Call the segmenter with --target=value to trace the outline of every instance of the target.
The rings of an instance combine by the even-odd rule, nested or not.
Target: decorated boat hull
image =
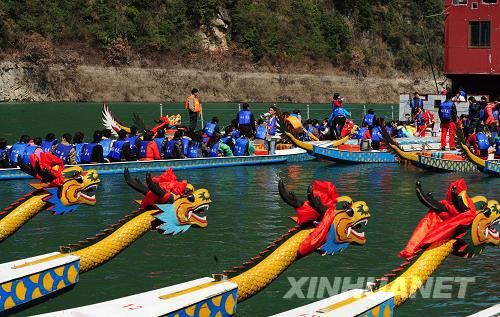
[[[500,176],[500,160],[489,160],[485,162],[485,166],[481,171],[484,173],[494,176]]]
[[[472,173],[477,171],[476,166],[469,162],[464,160],[452,160],[433,157],[418,155],[418,162],[417,166],[426,169],[447,172],[451,172]]]
[[[80,165],[84,170],[93,169],[97,171],[101,175],[122,174],[126,167],[131,172],[161,172],[171,167],[175,170],[182,170],[210,168],[249,165],[259,165],[285,163],[291,163],[311,160],[315,159],[304,150],[300,149],[291,149],[289,150],[278,150],[275,155],[260,155],[254,156],[232,157],[204,158],[145,161],[122,162],[93,164],[84,164]],[[9,169],[0,169],[0,180],[27,179],[32,177],[23,172],[18,168],[11,168]]]
[[[318,146],[314,145],[311,155],[319,157],[337,162],[350,163],[358,163],[362,164],[369,163],[396,163],[400,162],[389,152],[381,151],[353,151],[341,150],[337,148],[330,147],[324,146]]]

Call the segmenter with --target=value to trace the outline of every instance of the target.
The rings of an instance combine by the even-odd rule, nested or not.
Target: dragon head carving
[[[130,186],[146,196],[141,203],[141,209],[145,210],[152,209],[157,209],[160,211],[154,215],[159,223],[155,228],[166,234],[178,234],[186,231],[192,226],[204,228],[208,225],[205,213],[209,208],[212,201],[208,190],[204,189],[195,190],[193,186],[185,181],[179,182],[171,168],[158,177],[152,177],[150,173],[146,174],[146,186],[136,178],[131,178],[128,170],[125,170],[125,179]]]
[[[49,193],[50,195],[45,197],[43,200],[50,204],[49,210],[53,211],[56,214],[63,214],[73,211],[83,204],[92,205],[96,204],[95,192],[100,181],[97,171],[93,170],[83,171],[81,167],[71,167],[65,168],[61,159],[49,153],[41,153],[39,157],[33,155],[31,158],[31,165],[24,164],[21,159],[18,164],[22,170],[28,174],[40,180],[41,183],[31,184],[35,188]]]
[[[500,242],[498,231],[494,228],[500,221],[500,215],[498,202],[493,200],[489,201],[483,196],[469,197],[467,193],[467,184],[461,179],[450,184],[445,200],[437,201],[431,193],[424,193],[420,183],[417,182],[416,190],[419,200],[430,209],[426,216],[419,223],[405,249],[399,255],[405,258],[410,258],[423,248],[431,244],[443,242],[452,239],[456,239],[454,254],[463,257],[471,257],[480,253],[486,244],[498,246]]]
[[[369,209],[366,203],[362,201],[353,201],[352,197],[344,196],[339,196],[333,183],[324,181],[314,181],[308,190],[308,199],[304,202],[299,202],[295,194],[286,190],[284,183],[280,180],[279,187],[279,193],[283,200],[296,209],[297,215],[294,219],[302,227],[310,227],[314,228],[306,240],[302,242],[299,248],[299,255],[304,256],[314,251],[316,251],[324,255],[332,255],[342,251],[351,244],[364,245],[366,240],[362,227],[367,224],[370,216]]]

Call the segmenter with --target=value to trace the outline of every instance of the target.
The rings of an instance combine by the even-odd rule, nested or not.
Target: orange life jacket
[[[186,99],[186,109],[189,109],[189,100],[192,98],[194,101],[194,112],[200,112],[201,110],[201,105],[199,100],[193,94]]]

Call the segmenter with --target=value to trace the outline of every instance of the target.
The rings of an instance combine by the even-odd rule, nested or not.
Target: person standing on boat
[[[468,135],[470,135],[474,133],[474,132],[479,126],[481,122],[481,104],[475,100],[476,99],[472,96],[468,98],[469,104],[468,113],[468,117],[470,121]]]
[[[96,163],[103,163],[105,162],[103,154],[103,147],[101,143],[102,139],[102,131],[96,130],[93,135],[93,141],[84,145],[81,156],[81,161],[83,164]]]
[[[191,95],[186,99],[186,108],[188,111],[190,124],[189,125],[190,130],[193,131],[196,129],[198,117],[199,113],[202,111],[202,105],[199,99],[198,90],[197,88],[193,88],[191,91]]]
[[[65,133],[62,137],[61,141],[55,148],[53,152],[54,155],[58,157],[62,160],[64,164],[76,165],[77,164],[76,157],[76,151],[72,143],[72,138],[71,134],[67,133]]]
[[[421,109],[423,110],[423,102],[419,95],[419,92],[415,91],[414,94],[413,98],[410,101],[411,118],[414,119],[418,113],[420,108]]]
[[[270,106],[268,111],[269,115],[267,127],[267,134],[272,137],[276,135],[277,127],[277,117],[278,111],[277,107],[273,105],[274,106]]]
[[[485,108],[484,123],[489,129],[491,131],[496,131],[498,126],[498,122],[497,118],[495,118],[494,112],[499,110],[500,108],[500,101],[498,100],[494,103],[488,103]]]
[[[451,99],[453,97],[451,93],[447,94],[445,102],[441,103],[439,107],[439,117],[441,122],[440,126],[441,130],[441,149],[445,151],[447,135],[449,135],[449,144],[450,150],[455,150],[455,133],[457,118],[457,111],[456,107],[454,103]]]
[[[367,113],[364,117],[363,120],[362,125],[366,125],[370,131],[371,132],[377,120],[376,115],[373,109],[369,109]]]
[[[0,138],[0,168],[10,168],[9,159],[7,147],[7,140],[4,138]]]
[[[241,105],[242,109],[237,113],[236,119],[239,131],[243,134],[247,134],[249,132],[253,134],[255,133],[256,128],[255,124],[256,122],[253,114],[250,110],[250,105],[247,103],[242,103]]]
[[[334,95],[334,100],[332,103],[333,111],[329,119],[330,133],[332,139],[339,139],[342,130],[345,124],[346,120],[348,116],[348,112],[344,109],[343,104],[343,98],[340,96],[336,96],[337,94]]]
[[[130,149],[130,145],[127,139],[127,133],[123,129],[118,132],[118,139],[114,141],[109,154],[108,158],[111,162],[130,161],[136,159],[131,159]]]

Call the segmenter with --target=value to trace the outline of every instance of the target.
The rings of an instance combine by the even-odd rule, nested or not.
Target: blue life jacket
[[[372,141],[379,142],[382,140],[382,136],[381,131],[379,126],[377,126],[372,129],[371,137],[372,135]]]
[[[485,111],[484,109],[481,109],[479,113],[479,117],[481,121],[482,120],[484,119]]]
[[[485,134],[481,133],[477,133],[476,136],[478,144],[478,148],[481,150],[488,150],[490,146],[489,140],[487,136]]]
[[[274,136],[276,134],[277,124],[277,118],[278,117],[274,116],[269,119],[268,127],[269,125],[269,135]]]
[[[207,136],[212,137],[215,130],[217,126],[215,123],[209,122],[211,123],[208,123],[205,127],[205,131],[206,135],[209,135]]]
[[[500,138],[497,138],[495,141],[495,145],[496,149],[495,154],[498,156],[500,156]]]
[[[366,114],[364,118],[363,123],[367,124],[369,126],[373,126],[374,122],[375,115],[373,114]]]
[[[91,158],[92,154],[93,151],[96,146],[100,145],[103,146],[99,143],[88,143],[83,146],[83,147],[81,155],[81,163],[87,164],[91,162]]]
[[[76,144],[75,145],[75,154],[77,163],[80,164],[81,162],[81,155],[83,148],[87,143],[78,143]]]
[[[235,139],[239,138],[240,135],[238,130],[233,130],[231,133],[231,137]]]
[[[238,117],[238,121],[240,125],[250,125],[251,123],[251,112],[247,110],[241,110],[239,113]]]
[[[465,98],[466,100],[467,94],[464,90],[460,90],[459,93],[459,95]]]
[[[51,153],[53,148],[53,145],[58,142],[55,140],[48,142],[50,141],[43,140],[42,142],[42,146],[41,146],[43,151],[47,153]]]
[[[108,157],[109,154],[111,150],[112,142],[114,142],[110,139],[102,139],[100,143],[103,149],[103,157]]]
[[[421,112],[417,117],[416,119],[418,127],[419,126],[424,126],[425,124],[425,120]]]
[[[493,112],[493,116],[495,120],[499,120],[499,111],[497,110]]]
[[[442,103],[440,107],[439,108],[439,113],[441,121],[445,122],[450,122],[451,120],[451,114],[453,103],[454,102],[448,101],[443,103]]]
[[[131,152],[135,152],[136,148],[135,143],[138,137],[139,136],[131,136],[133,137],[129,137],[126,139],[129,143],[130,149],[133,151]]]
[[[393,128],[390,126],[386,126],[385,128],[386,130],[390,137],[391,135],[392,137],[393,132]]]
[[[0,159],[4,154],[5,153],[7,152],[7,149],[0,149]]]
[[[245,156],[247,151],[247,146],[249,142],[247,139],[243,138],[240,138],[236,140],[236,143],[234,151],[234,155],[237,156]]]
[[[419,98],[417,104],[415,104],[415,100],[412,98],[410,102],[410,106],[413,113],[418,106],[418,108],[422,108],[423,110],[423,103],[422,99]]]
[[[220,140],[222,143],[227,144],[227,142],[230,138],[231,140],[231,136],[224,136],[226,137],[222,137]]]
[[[338,107],[334,109],[333,114],[332,113],[333,118],[338,117],[343,117],[345,116],[345,112],[343,108],[342,107]]]
[[[171,140],[166,143],[166,145],[164,151],[164,156],[167,158],[173,158],[173,151],[174,147],[178,140],[174,139]]]
[[[30,145],[26,147],[23,154],[22,155],[22,159],[25,164],[31,164],[30,156],[34,154],[37,149],[41,148],[40,146],[34,145]]]
[[[73,148],[73,145],[65,145],[61,143],[59,143],[56,147],[53,154],[58,157],[65,163],[67,163],[67,160],[69,156],[70,152]]]
[[[361,129],[360,127],[356,133],[355,138],[359,140],[362,140],[363,139],[365,134],[368,129],[365,127],[361,127]]]
[[[220,145],[218,141],[217,143],[213,144],[211,148],[210,149],[210,155],[208,156],[213,157],[218,157],[219,149]]]
[[[198,158],[198,153],[200,145],[200,143],[199,142],[191,141],[189,144],[188,150],[187,157],[192,158]]]
[[[261,126],[257,126],[256,131],[255,139],[265,140],[266,139],[266,135],[267,133],[266,128]]]
[[[158,148],[158,150],[161,154],[162,148],[163,143],[165,139],[166,138],[155,138],[154,141],[156,144]]]
[[[140,146],[139,153],[138,157],[141,158],[146,158],[147,153],[147,149],[148,147],[150,142],[153,142],[151,141],[144,141],[144,140],[140,142]]]
[[[296,117],[297,118],[300,116],[297,114],[293,113],[289,115],[292,117]]]
[[[184,157],[188,155],[188,151],[189,145],[191,141],[187,138],[183,138],[182,140],[183,146]]]
[[[123,150],[123,146],[127,145],[128,141],[120,140],[116,140],[113,144],[110,152],[108,156],[108,158],[118,161],[122,158],[121,157]]]

